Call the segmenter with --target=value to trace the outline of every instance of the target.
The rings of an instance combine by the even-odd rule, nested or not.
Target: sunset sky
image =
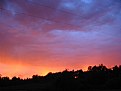
[[[80,69],[86,70],[89,65],[94,65],[103,64],[109,67],[116,65],[121,65],[121,0],[0,0],[0,73],[3,76],[8,76],[10,77],[15,76],[26,77],[30,77],[35,74],[44,75],[50,72],[55,72],[62,71],[66,69],[70,70],[75,69],[75,70]]]

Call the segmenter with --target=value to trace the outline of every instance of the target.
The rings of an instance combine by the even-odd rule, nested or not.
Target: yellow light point
[[[74,76],[75,79],[79,78],[77,77],[79,76]]]
[[[49,71],[47,68],[37,68],[36,73],[37,74],[41,76],[45,76],[46,75],[50,72],[51,72],[51,70]]]
[[[87,71],[88,70],[88,66],[84,66],[83,69],[83,71]]]

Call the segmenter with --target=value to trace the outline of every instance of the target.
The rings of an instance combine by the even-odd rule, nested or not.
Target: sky
[[[10,76],[8,77],[18,76],[22,78],[26,77],[30,77],[35,74],[41,75],[45,75],[49,72],[55,72],[62,71],[66,69],[70,70],[75,69],[75,70],[80,69],[87,70],[87,66],[94,65],[103,64],[109,67],[116,65],[121,65],[121,0],[0,0],[0,73],[3,76]]]

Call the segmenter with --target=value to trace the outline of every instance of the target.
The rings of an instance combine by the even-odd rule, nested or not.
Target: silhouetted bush
[[[40,89],[51,91],[49,90],[56,91],[71,91],[69,90],[78,91],[81,89],[81,90],[96,89],[121,89],[121,66],[117,66],[117,65],[111,68],[108,68],[102,64],[101,64],[97,66],[89,66],[87,71],[80,70],[82,69],[76,71],[72,70],[72,71],[67,70],[67,69],[61,72],[58,72],[54,73],[50,72],[45,76],[33,75],[32,78],[22,79],[18,77],[14,77],[11,79],[8,77],[2,77],[0,74],[0,90],[1,88],[8,89],[5,87],[12,87],[13,85],[13,89],[16,88],[21,88],[25,89],[26,86],[26,90],[32,88],[35,90],[35,88],[39,90],[42,90]],[[22,87],[19,87],[20,86]]]

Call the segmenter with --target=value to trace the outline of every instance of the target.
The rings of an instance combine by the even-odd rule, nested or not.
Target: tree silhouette
[[[0,89],[7,91],[8,91],[6,87],[8,87],[10,90],[10,86],[13,89],[15,89],[15,86],[22,86],[19,88],[23,88],[23,89],[29,91],[33,91],[28,89],[33,88],[33,90],[35,89],[34,86],[38,86],[35,88],[38,88],[38,91],[48,91],[71,91],[69,90],[77,91],[81,90],[98,89],[121,89],[121,65],[117,66],[116,64],[114,67],[110,68],[108,68],[102,64],[97,65],[93,66],[89,66],[87,71],[83,71],[82,69],[74,71],[75,70],[70,71],[66,69],[64,71],[60,72],[58,72],[54,73],[50,72],[45,76],[33,75],[32,78],[30,78],[22,79],[18,77],[14,77],[11,79],[8,77],[2,77],[2,75],[0,75]],[[37,85],[29,86],[28,88],[24,88],[24,84],[25,85],[28,85],[35,84]],[[43,86],[44,87],[39,87],[39,86]]]

